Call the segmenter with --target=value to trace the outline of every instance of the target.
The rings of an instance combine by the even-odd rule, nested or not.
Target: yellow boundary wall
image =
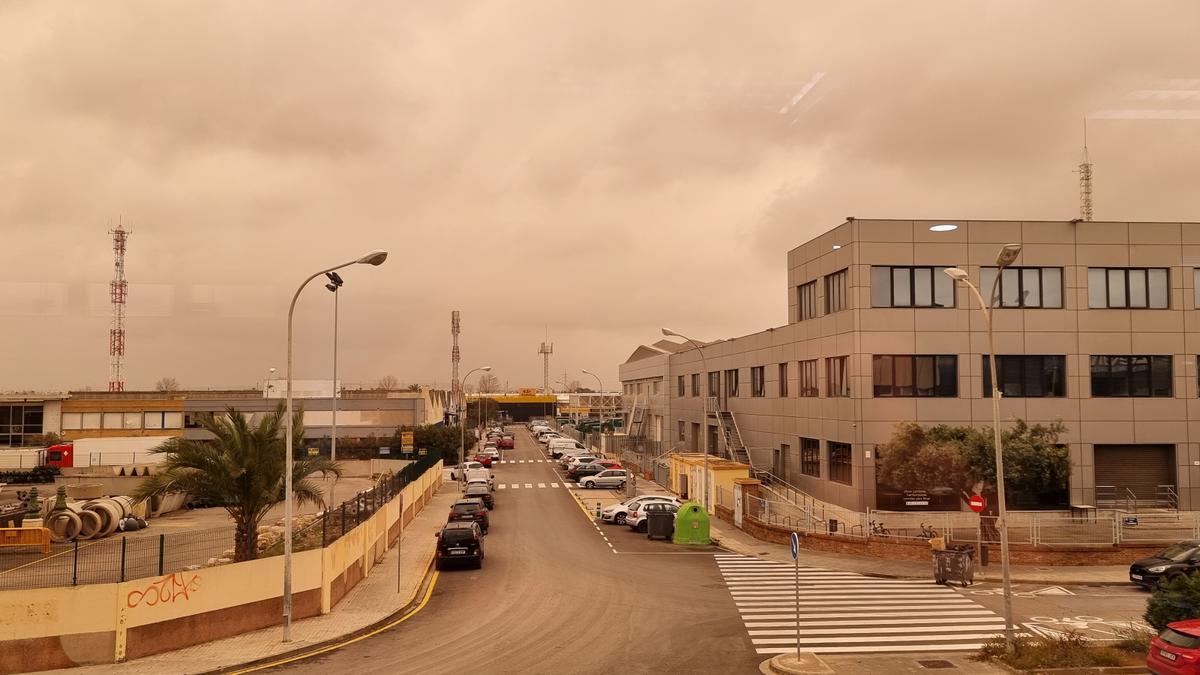
[[[182,572],[121,583],[25,590],[0,591],[0,674],[122,661],[281,624],[283,556],[274,557]],[[442,462],[437,463],[368,519],[326,548],[299,552],[293,555],[294,617],[301,618],[331,612],[341,597],[365,577],[399,536],[401,516],[406,524],[414,518],[442,484]]]

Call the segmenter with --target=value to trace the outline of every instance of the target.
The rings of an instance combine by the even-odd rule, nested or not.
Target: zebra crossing
[[[558,463],[554,460],[548,459],[530,459],[528,460],[497,460],[492,463],[499,464],[540,463]]]
[[[757,653],[774,654],[795,651],[799,629],[801,648],[815,653],[898,652],[976,650],[988,639],[1003,634],[1004,618],[950,589],[930,581],[874,578],[847,572],[801,565],[798,589],[794,565],[735,554],[716,554],[715,559]],[[799,615],[796,606],[797,592],[800,597]]]
[[[538,483],[519,483],[503,484],[499,483],[495,484],[495,490],[508,489],[541,489],[574,488],[581,488],[585,487],[581,483],[567,482],[562,483],[554,482],[544,483],[543,481]]]

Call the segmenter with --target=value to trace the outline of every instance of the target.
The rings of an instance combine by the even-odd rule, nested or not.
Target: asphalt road
[[[517,431],[517,446],[504,459],[527,462],[495,465],[496,483],[509,486],[498,490],[489,534],[485,541],[486,560],[482,570],[451,570],[440,573],[431,600],[423,610],[395,629],[328,654],[277,669],[290,672],[427,673],[755,673],[763,657],[755,653],[710,551],[681,550],[668,542],[650,541],[626,527],[606,525],[599,531],[572,496],[573,491],[592,498],[613,496],[606,491],[567,490],[556,463],[546,462],[540,445],[522,428]]]
[[[1014,621],[1022,632],[1052,635],[1070,630],[1096,640],[1117,640],[1131,625],[1139,626],[1150,593],[1142,589],[1125,586],[1058,586],[1015,584],[1013,588]],[[959,590],[960,594],[1002,615],[1003,611],[1002,586],[997,583],[981,583]]]

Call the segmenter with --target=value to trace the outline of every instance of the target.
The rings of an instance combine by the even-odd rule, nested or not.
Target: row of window
[[[183,413],[166,411],[136,411],[132,412],[62,412],[62,430],[133,429],[182,429],[184,425]]]
[[[958,397],[958,355],[874,355],[872,365],[873,397]],[[1173,357],[1162,355],[1095,355],[1089,357],[1092,397],[1173,397]],[[1006,397],[1066,397],[1066,357],[1062,355],[1012,355],[997,357],[996,371],[1002,395]],[[850,397],[847,356],[825,358],[827,397]],[[799,397],[817,397],[819,389],[817,378],[818,360],[798,361]],[[751,367],[751,397],[766,397],[765,366]],[[738,369],[724,370],[725,397],[739,397]],[[779,397],[789,397],[789,363],[778,363]],[[991,396],[992,378],[990,358],[985,355],[982,359],[983,397]],[[709,373],[709,396],[720,390],[722,373],[715,371]],[[700,397],[699,373],[691,375],[691,396]],[[687,395],[684,376],[679,376],[677,392],[680,397]]]
[[[955,308],[954,281],[944,273],[949,266],[871,266],[871,306],[877,308],[897,307],[934,308]],[[1088,270],[1088,308],[1105,308],[1164,309],[1169,307],[1169,267],[1127,268],[1092,268]],[[991,300],[995,306],[1006,308],[1064,308],[1063,271],[1061,267],[1006,267],[1002,272],[996,267],[981,267],[981,293],[994,293]],[[849,308],[848,270],[844,269],[824,277],[824,315]],[[816,280],[797,286],[797,321],[803,321],[819,317]],[[1195,307],[1200,308],[1200,268],[1194,268]]]
[[[850,444],[833,441],[827,441],[828,463],[828,480],[849,485],[853,485],[852,476],[852,449]],[[817,478],[821,478],[820,440],[812,438],[800,437],[800,472],[804,475]]]

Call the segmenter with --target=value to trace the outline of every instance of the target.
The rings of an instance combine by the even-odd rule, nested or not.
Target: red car
[[[515,449],[515,439],[510,436],[501,436],[497,441],[497,447],[501,449]]]
[[[1191,675],[1200,674],[1200,618],[1170,623],[1158,636],[1153,638],[1147,655],[1146,666],[1156,675]]]
[[[474,461],[478,462],[487,468],[491,468],[493,461],[493,456],[486,454],[478,454],[473,457]]]

